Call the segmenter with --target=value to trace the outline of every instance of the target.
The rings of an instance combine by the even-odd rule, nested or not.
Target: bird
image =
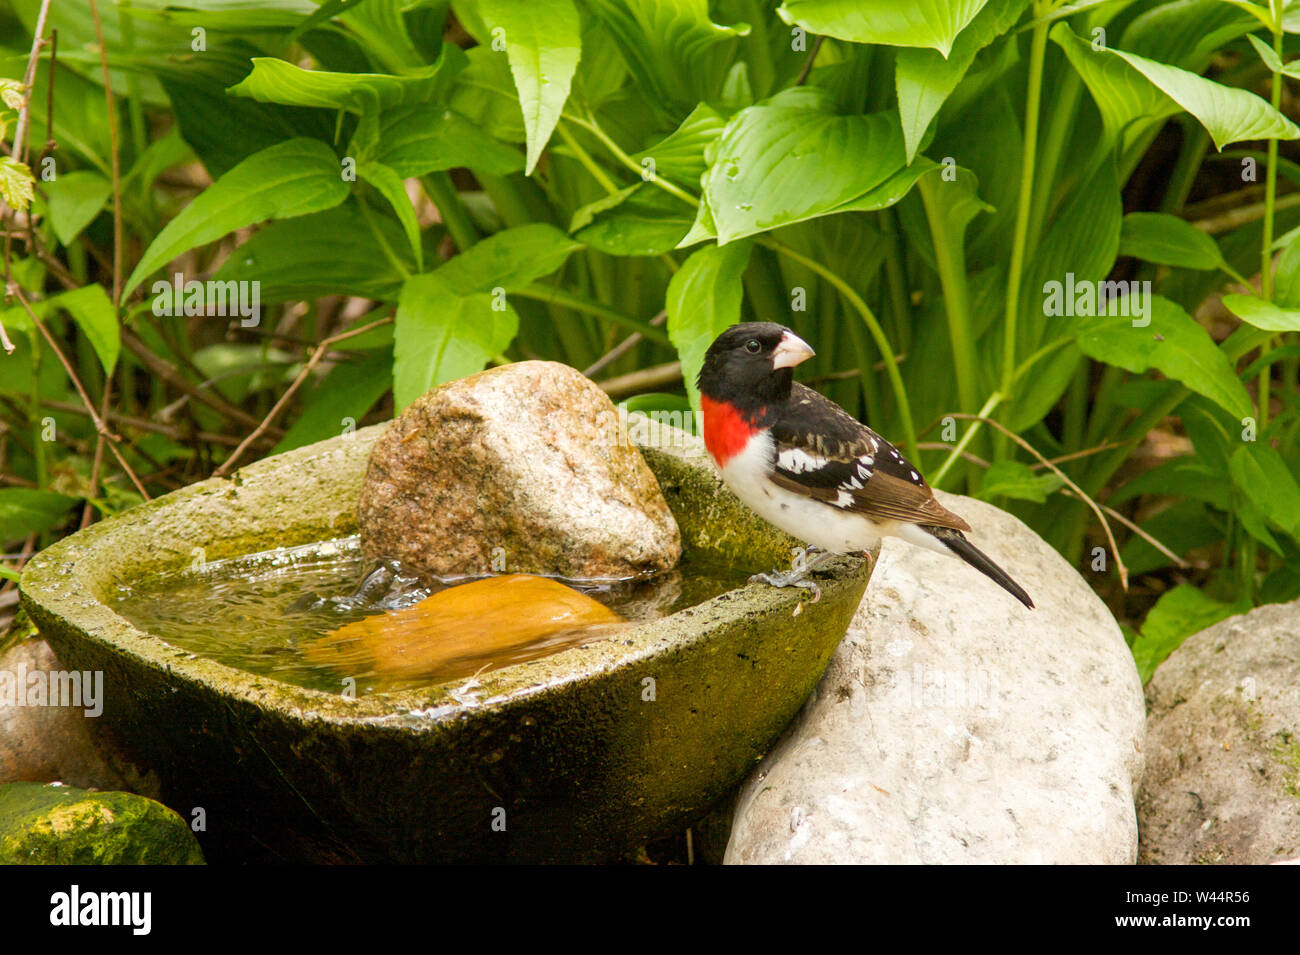
[[[707,349],[697,377],[704,443],[724,482],[742,502],[770,523],[821,552],[814,560],[797,559],[791,571],[755,575],[750,581],[810,590],[816,602],[821,591],[809,575],[830,556],[870,551],[887,535],[967,562],[1032,610],[1034,605],[1028,593],[964,535],[972,530],[967,522],[941,505],[919,472],[894,445],[815,390],[792,380],[795,367],[816,353],[790,329],[775,322],[745,322],[726,328]]]

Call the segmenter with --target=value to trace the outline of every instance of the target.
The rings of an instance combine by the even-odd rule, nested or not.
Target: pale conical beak
[[[773,353],[773,369],[792,368],[815,354],[812,348],[805,342],[790,331],[786,331]]]

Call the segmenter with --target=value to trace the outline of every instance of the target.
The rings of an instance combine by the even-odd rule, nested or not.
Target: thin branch
[[[98,433],[107,439],[109,447],[124,471],[132,481],[145,500],[151,499],[135,472],[125,460],[117,446],[120,437],[114,434],[96,411],[78,376],[57,341],[50,333],[45,325],[36,314],[20,289],[15,286],[12,291],[29,316],[35,326],[55,353],[60,361],[87,409]]]
[[[194,440],[234,447],[238,445],[240,439],[224,434],[199,430],[191,431],[177,426],[137,417],[110,409],[105,419],[121,426],[126,426],[161,435],[179,443]],[[89,415],[85,408],[77,404],[49,399],[42,399],[42,406],[54,411],[85,416]]]
[[[645,339],[641,332],[634,332],[581,372],[585,376],[590,378],[604,369],[617,360]],[[656,327],[663,324],[666,320],[666,310],[662,310],[651,319],[649,324]]]
[[[1157,539],[1121,513],[1103,503],[1102,509],[1169,558],[1179,567],[1185,569],[1191,567],[1191,564],[1165,546]],[[1061,492],[1072,497],[1078,497],[1073,492],[1063,488]]]
[[[332,336],[323,340],[293,382],[254,430],[235,449],[222,465],[214,471],[213,477],[225,477],[236,462],[253,442],[257,440],[270,426],[272,422],[288,404],[289,400],[306,380],[319,362],[329,353],[330,347],[340,341],[348,339],[392,322],[394,318],[390,316]]]
[[[1087,504],[1097,517],[1104,530],[1114,556],[1122,588],[1128,591],[1128,570],[1123,561],[1109,524],[1104,513],[1097,503],[1080,488],[1062,471],[1048,460],[1030,444],[997,421],[985,416],[951,412],[950,417],[982,422],[996,429],[1030,453],[1061,479],[1076,495]]]
[[[795,86],[802,86],[807,79],[810,73],[818,54],[825,39],[824,35],[818,35],[796,81]]]
[[[681,364],[678,360],[596,382],[613,400],[676,384],[682,380]]]
[[[18,115],[13,143],[12,155],[15,160],[22,162],[27,148],[28,131],[30,122],[31,92],[34,85],[39,53],[44,42],[43,37],[46,20],[51,0],[42,0],[35,26],[31,51],[24,75],[24,103]]]

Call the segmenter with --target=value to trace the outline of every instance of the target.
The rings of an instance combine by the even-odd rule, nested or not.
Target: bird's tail
[[[1021,587],[1001,568],[973,544],[959,531],[950,528],[922,525],[923,529],[938,540],[957,556],[1001,586],[1029,609],[1034,609],[1034,604],[1026,591]]]

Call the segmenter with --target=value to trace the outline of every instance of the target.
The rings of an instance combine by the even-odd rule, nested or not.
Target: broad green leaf
[[[349,425],[354,429],[367,412],[392,385],[393,349],[384,348],[368,354],[357,352],[360,362],[341,362],[334,366],[306,398],[302,413],[271,453],[279,453],[345,433]]]
[[[678,353],[688,396],[694,409],[699,412],[699,396],[696,381],[707,348],[722,331],[739,321],[742,296],[742,277],[749,260],[751,242],[741,242],[725,246],[709,245],[693,253],[670,281],[666,296],[667,325],[669,337]]]
[[[1064,484],[1060,478],[1051,472],[1037,473],[1024,463],[1012,460],[1001,460],[993,463],[985,473],[983,485],[979,497],[984,500],[1005,497],[1044,503],[1049,495]]]
[[[1079,348],[1092,358],[1137,373],[1155,369],[1211,400],[1238,419],[1254,414],[1251,401],[1230,363],[1205,330],[1178,305],[1160,296],[1150,296],[1146,298],[1148,313],[1149,325],[1134,327],[1132,318],[1083,319],[1075,338]]]
[[[1263,330],[1277,332],[1300,331],[1300,308],[1283,308],[1259,297],[1234,293],[1222,296],[1223,306],[1250,325]]]
[[[380,110],[426,102],[449,89],[449,73],[455,72],[442,61],[401,76],[375,73],[341,73],[303,69],[278,58],[254,57],[252,73],[228,90],[232,95],[247,97],[263,103],[342,110],[358,113],[376,113]]]
[[[1156,61],[1169,64],[1198,73],[1203,72],[1215,54],[1241,36],[1259,28],[1259,22],[1253,16],[1219,0],[1176,0],[1160,3],[1137,15],[1124,29],[1118,46]]]
[[[1144,77],[1122,61],[1099,50],[1094,50],[1088,41],[1075,35],[1064,21],[1051,28],[1050,38],[1059,45],[1090,91],[1102,118],[1109,144],[1123,146],[1126,133],[1130,140],[1143,130],[1178,112],[1178,105]]]
[[[776,11],[787,24],[803,26],[808,31],[858,43],[935,49],[947,58],[957,37],[985,5],[986,0],[786,0]]]
[[[20,541],[33,534],[43,533],[60,521],[69,509],[77,502],[77,498],[54,492],[25,488],[0,488],[0,544]]]
[[[415,210],[407,193],[403,180],[389,167],[379,162],[363,161],[356,167],[359,178],[374,187],[390,205],[397,217],[405,233],[416,262],[417,269],[423,270],[423,254],[420,229]]]
[[[1075,374],[1082,357],[1078,348],[1071,343],[1061,347],[1027,370],[1025,379],[1018,384],[1007,426],[1017,432],[1024,431],[1041,421],[1059,401]]]
[[[508,146],[491,137],[478,126],[449,108],[435,104],[421,104],[385,112],[379,119],[378,148],[373,158],[389,167],[403,179],[461,167],[499,176],[518,171],[523,168],[523,158],[515,147]]]
[[[44,186],[49,206],[50,221],[59,240],[64,246],[69,245],[76,237],[99,213],[112,192],[112,183],[98,172],[79,170],[63,174]]]
[[[503,230],[481,241],[448,261],[433,272],[453,292],[464,295],[491,290],[498,287],[511,291],[522,287],[559,269],[571,253],[582,247],[582,243],[567,236],[552,226],[540,222]]]
[[[479,7],[485,24],[491,32],[501,31],[517,91],[527,137],[525,174],[531,174],[562,112],[581,53],[581,32],[579,15],[572,0],[481,0]]]
[[[508,347],[518,331],[518,316],[511,305],[491,293],[457,294],[434,272],[413,276],[403,285],[396,318],[393,381],[395,407],[399,411],[432,387],[482,370],[487,361]]]
[[[1300,139],[1300,128],[1258,96],[1241,89],[1225,86],[1185,70],[1157,62],[1135,54],[1107,48],[1106,53],[1120,57],[1203,125],[1220,150],[1227,144],[1244,140],[1261,139]]]
[[[1227,604],[1212,599],[1191,585],[1179,585],[1161,596],[1144,621],[1140,636],[1133,642],[1132,651],[1143,683],[1148,682],[1158,666],[1189,637],[1229,617],[1249,609],[1249,601]]]
[[[906,158],[909,163],[915,158],[930,123],[948,97],[961,81],[979,51],[1007,31],[1028,5],[1029,0],[990,0],[965,29],[961,31],[946,58],[937,49],[903,48],[897,52],[895,62],[895,82],[901,122],[906,144]]]
[[[598,17],[618,45],[630,70],[649,101],[668,110],[685,112],[722,87],[722,80],[730,66],[729,50],[717,50],[717,44],[749,34],[749,25],[744,23],[726,27],[710,20],[708,0],[587,0],[586,6]]]
[[[339,160],[326,144],[315,140],[295,139],[268,148],[245,159],[200,194],[156,235],[125,285],[123,300],[150,274],[185,251],[221,237],[237,229],[270,219],[286,219],[334,207],[347,198],[348,186],[342,175]]]
[[[1300,240],[1300,229],[1292,230],[1288,241],[1281,246],[1283,250],[1277,261],[1274,277],[1274,293],[1273,300],[1275,304],[1285,309],[1300,308]]]
[[[288,301],[310,300],[325,295],[344,294],[395,302],[404,280],[371,233],[354,200],[323,212],[268,224],[236,249],[217,272],[216,281],[260,281],[259,295],[262,306]],[[408,271],[416,270],[397,222],[389,217],[372,216],[383,237]]]
[[[841,116],[805,108],[776,105],[759,105],[740,111],[728,124],[716,146],[716,158],[702,180],[720,244],[829,213],[864,195],[906,168],[903,140],[895,113]]]
[[[512,143],[524,143],[527,137],[518,100],[518,96],[507,58],[492,50],[490,46],[477,46],[467,52],[468,66],[458,75],[450,102],[453,109],[496,139]]]
[[[652,184],[640,183],[605,199],[619,199],[598,208],[596,202],[577,211],[571,228],[576,238],[588,247],[613,255],[624,256],[647,256],[663,254],[675,248],[689,230],[692,222],[688,207]]]
[[[708,166],[704,150],[718,138],[727,123],[722,116],[707,104],[700,103],[674,131],[654,145],[632,156],[645,169],[647,159],[653,163],[652,172],[676,183],[693,186],[698,183]]]
[[[1213,238],[1187,221],[1166,213],[1136,212],[1124,216],[1120,240],[1120,254],[1136,257],[1152,263],[1204,270],[1215,269],[1225,264],[1222,255]]]
[[[1264,441],[1244,442],[1229,458],[1229,469],[1234,485],[1252,500],[1269,521],[1296,537],[1300,537],[1300,486],[1277,450]]]

